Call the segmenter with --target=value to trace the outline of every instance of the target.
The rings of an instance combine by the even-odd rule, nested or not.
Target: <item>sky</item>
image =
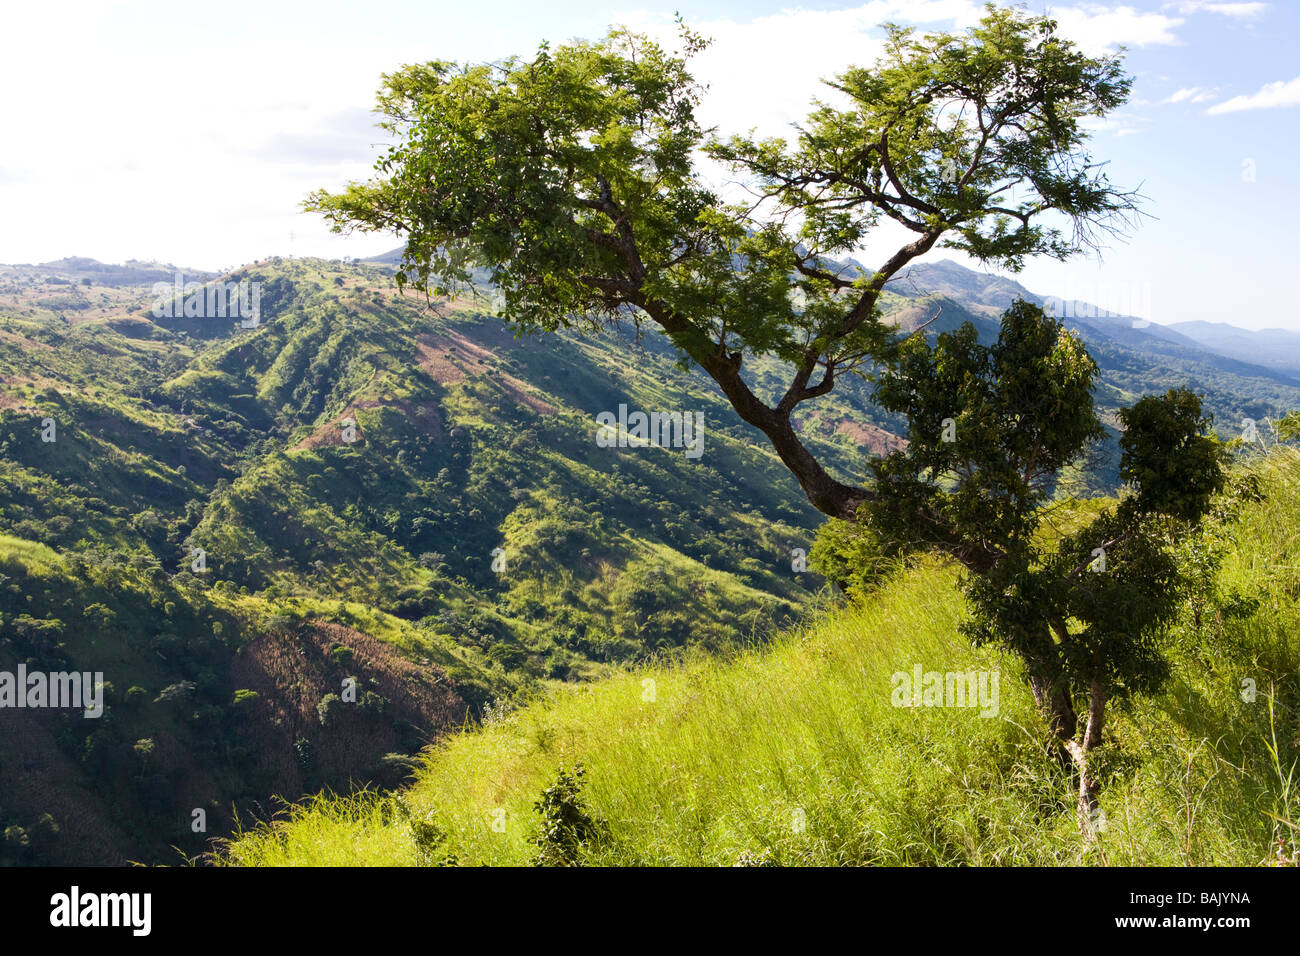
[[[370,111],[383,74],[407,63],[436,59],[481,62],[534,52],[539,42],[598,37],[615,23],[670,38],[674,10],[714,42],[692,68],[709,87],[702,118],[720,130],[786,134],[835,73],[874,61],[886,21],[914,24],[926,30],[962,29],[978,20],[984,4],[966,0],[779,3],[676,0],[666,5],[510,2],[264,0],[207,5],[115,2],[52,2],[8,7],[0,71],[0,262],[35,263],[77,254],[113,263],[138,258],[215,271],[275,255],[365,257],[396,247],[396,236],[334,234],[299,205],[310,191],[369,177],[384,140]],[[1197,320],[1300,331],[1296,234],[1300,213],[1300,59],[1300,2],[1113,2],[1027,3],[1025,7],[1057,18],[1063,33],[1092,54],[1125,48],[1125,67],[1135,78],[1131,101],[1096,127],[1090,147],[1117,186],[1141,187],[1147,219],[1098,256],[1031,261],[1016,278],[1030,289],[1162,323]],[[862,249],[860,260],[879,263],[901,237],[885,229]]]

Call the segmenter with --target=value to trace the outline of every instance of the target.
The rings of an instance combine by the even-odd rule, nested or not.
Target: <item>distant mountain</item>
[[[190,281],[209,281],[217,274],[197,269],[183,269],[171,264],[148,261],[130,260],[122,264],[106,264],[87,257],[66,257],[62,259],[33,265],[29,264],[0,265],[0,282],[7,279],[25,282],[51,282],[55,284],[81,284],[110,287],[116,287],[173,280],[178,273],[183,273]]]
[[[950,260],[937,260],[912,265],[904,269],[891,280],[888,287],[895,294],[909,296],[941,295],[958,300],[971,307],[999,314],[1019,298],[1040,305],[1045,300],[1011,279],[970,269]]]
[[[1221,322],[1187,321],[1172,324],[1167,327],[1198,343],[1203,348],[1250,363],[1300,375],[1300,333],[1282,329],[1246,330]]]
[[[1115,387],[1130,401],[1144,393],[1184,384],[1203,393],[1221,428],[1232,432],[1243,417],[1261,420],[1300,406],[1300,334],[1277,330],[1255,333],[1221,323],[1186,322],[1163,325],[1106,311],[1089,303],[1034,293],[1013,280],[976,271],[947,259],[912,265],[888,284],[887,289],[906,299],[949,299],[993,323],[983,328],[989,337],[996,335],[996,316],[1018,297],[1039,304],[1079,332],[1103,371],[1102,382]]]

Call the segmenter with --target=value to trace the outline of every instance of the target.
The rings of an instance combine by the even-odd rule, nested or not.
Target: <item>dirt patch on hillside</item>
[[[847,436],[856,443],[866,447],[875,455],[884,456],[895,450],[907,448],[907,441],[877,426],[853,421],[849,419],[843,419],[835,427],[835,433]]]
[[[502,327],[483,326],[474,330],[475,337],[489,336],[492,340],[490,346],[474,340],[456,329],[443,334],[429,333],[420,336],[416,345],[416,360],[420,367],[441,385],[453,384],[471,377],[484,377],[494,382],[519,403],[542,414],[555,414],[558,409],[533,393],[526,383],[496,367],[499,350],[522,345]]]
[[[520,380],[512,376],[503,374],[500,378],[500,383],[505,391],[520,403],[529,407],[541,414],[557,414],[557,409],[539,397],[527,391],[527,386]]]
[[[260,770],[267,775],[270,792],[292,797],[309,787],[349,780],[393,787],[401,783],[406,771],[386,765],[383,757],[429,743],[463,724],[468,707],[448,677],[434,666],[417,664],[402,657],[390,646],[366,634],[336,624],[312,623],[299,626],[296,633],[282,632],[261,636],[248,645],[230,667],[234,687],[252,690],[260,696],[248,706],[240,733],[260,756]],[[336,702],[325,724],[318,707],[326,694],[344,695],[344,679],[356,677],[356,702]],[[351,649],[351,659],[342,659],[333,652],[340,647]]]
[[[350,406],[341,414],[292,446],[292,450],[316,449],[325,446],[350,446],[363,445],[365,441],[364,433],[355,416],[355,409],[363,407],[376,407],[379,403],[362,401]],[[351,430],[346,426],[351,423]]]
[[[452,341],[442,336],[424,335],[419,337],[416,346],[416,360],[418,365],[438,383],[445,385],[461,381],[468,377],[466,371],[457,362],[458,357]]]

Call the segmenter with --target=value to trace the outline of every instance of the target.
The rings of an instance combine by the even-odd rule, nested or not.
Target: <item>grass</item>
[[[0,534],[0,563],[15,562],[24,566],[30,573],[41,574],[55,568],[61,568],[63,563],[57,552],[46,545],[7,535]]]
[[[435,824],[444,836],[435,856],[453,855],[460,864],[529,865],[535,857],[536,800],[563,767],[581,762],[587,771],[581,799],[606,834],[583,850],[583,862],[598,865],[733,865],[745,858],[783,865],[885,864],[922,865],[1253,865],[1297,861],[1297,787],[1300,558],[1300,457],[1282,452],[1257,465],[1267,497],[1227,531],[1216,602],[1198,624],[1185,623],[1171,636],[1174,677],[1160,695],[1114,709],[1104,759],[1104,830],[1091,850],[1079,839],[1073,815],[1072,786],[1046,754],[1045,733],[1016,663],[989,650],[972,650],[955,635],[962,608],[953,570],[931,562],[902,572],[867,603],[826,612],[767,646],[672,667],[647,667],[575,689],[559,689],[527,706],[445,739],[429,752],[413,786],[399,798],[369,793],[317,797],[271,825],[256,825],[236,835],[219,860],[236,865],[412,865],[422,860],[409,816]],[[975,709],[894,707],[890,676],[920,663],[924,670],[997,670],[1000,694],[997,718],[981,718]]]

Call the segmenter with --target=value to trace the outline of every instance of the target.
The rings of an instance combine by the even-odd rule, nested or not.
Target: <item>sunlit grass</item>
[[[781,864],[1162,865],[1255,865],[1296,857],[1297,778],[1300,562],[1300,462],[1281,454],[1260,466],[1268,496],[1236,524],[1220,576],[1220,592],[1256,600],[1252,611],[1204,622],[1200,633],[1174,635],[1174,679],[1158,697],[1114,707],[1105,754],[1104,827],[1095,846],[1087,849],[1075,826],[1071,783],[1047,754],[1045,732],[1014,660],[971,648],[956,635],[962,607],[953,570],[933,562],[905,571],[870,600],[823,616],[767,646],[674,667],[647,667],[574,689],[562,688],[499,721],[448,737],[426,756],[426,766],[404,798],[411,811],[447,832],[438,852],[464,864],[527,865],[534,859],[535,802],[563,766],[584,763],[586,805],[607,827],[606,837],[585,851],[591,864],[733,865],[745,855]],[[416,864],[417,849],[411,828],[389,798],[371,794],[343,799],[318,799],[293,811],[292,820],[246,832],[230,848],[230,861],[243,865]],[[890,676],[919,664],[927,671],[997,670],[1000,711],[986,719],[976,709],[893,707]]]

